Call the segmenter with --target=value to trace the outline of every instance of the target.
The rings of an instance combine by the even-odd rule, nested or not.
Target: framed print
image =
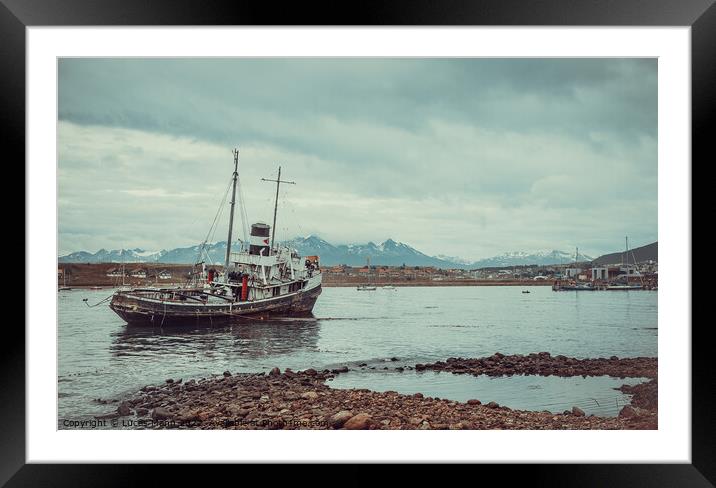
[[[577,477],[602,484],[708,485],[714,481],[713,389],[703,328],[691,326],[691,161],[707,151],[706,121],[713,108],[715,8],[710,1],[597,4],[592,2],[455,2],[445,9],[428,2],[368,4],[347,21],[319,8],[270,11],[238,2],[218,5],[124,2],[10,2],[2,5],[3,104],[8,145],[27,166],[25,334],[12,330],[3,370],[6,391],[3,478],[10,487],[82,475],[132,477],[128,463],[353,462],[569,463],[535,468],[545,483]],[[68,467],[67,463],[114,463],[111,467]]]

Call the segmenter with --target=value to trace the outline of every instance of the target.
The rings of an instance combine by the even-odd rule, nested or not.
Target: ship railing
[[[231,261],[237,264],[245,264],[257,266],[275,266],[278,262],[276,255],[267,256],[263,256],[251,254],[244,252],[238,253],[231,253]]]

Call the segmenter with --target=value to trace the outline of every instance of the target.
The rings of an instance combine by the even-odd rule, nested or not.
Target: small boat
[[[63,286],[58,288],[58,291],[63,291],[72,290],[72,288],[67,286]]]
[[[386,290],[396,290],[396,287],[392,285],[384,285],[386,286],[381,287]]]
[[[553,287],[553,291],[593,291],[597,289],[592,283],[582,282],[573,282],[563,283],[559,280],[554,283]]]
[[[552,289],[555,291],[595,291],[597,289],[592,282],[577,281],[579,280],[573,276],[565,282],[560,279],[554,282]],[[581,271],[578,269],[579,261],[579,251],[576,247],[575,258],[573,265],[576,271]]]
[[[609,283],[605,288],[607,290],[618,291],[641,290],[645,288],[642,275],[638,270],[636,258],[632,250],[632,256],[634,259],[634,271],[632,272],[632,266],[629,261],[629,245],[628,236],[625,239],[625,249],[624,258],[622,261],[626,274],[618,277],[616,282]],[[629,278],[639,277],[640,283],[630,283]]]
[[[523,294],[527,294],[532,293],[528,290],[522,290],[522,291]]]
[[[639,290],[643,290],[643,286],[640,284],[611,284],[606,286],[606,290],[620,291]]]
[[[376,286],[362,285],[358,285],[356,289],[359,291],[374,291],[377,289]]]
[[[90,288],[90,289],[95,290],[100,290],[103,288],[99,286],[93,286],[91,287]]]

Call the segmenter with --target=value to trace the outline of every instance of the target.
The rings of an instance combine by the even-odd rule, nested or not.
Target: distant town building
[[[158,278],[161,279],[171,279],[172,276],[170,272],[166,270],[163,270],[158,273]]]
[[[106,276],[111,277],[122,277],[123,273],[121,269],[119,268],[112,268],[107,271]]]
[[[582,269],[580,268],[566,268],[565,273],[566,277],[570,278],[574,278],[578,276],[582,271]]]
[[[591,270],[592,280],[600,280],[605,281],[609,279],[609,271],[607,267],[593,267]]]
[[[139,268],[138,269],[132,270],[130,275],[131,277],[140,278],[146,278],[147,276],[146,270]]]
[[[594,281],[610,281],[614,279],[620,275],[621,271],[619,267],[610,266],[610,267],[605,266],[601,267],[595,267],[591,268],[591,279]]]

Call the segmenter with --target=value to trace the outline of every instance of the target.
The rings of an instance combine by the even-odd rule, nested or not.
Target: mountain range
[[[522,265],[539,265],[562,264],[574,261],[574,254],[558,250],[529,252],[509,252],[496,256],[475,261],[444,255],[430,256],[417,250],[409,245],[389,239],[379,244],[371,242],[364,244],[348,244],[334,245],[315,235],[304,237],[298,237],[284,243],[295,249],[303,256],[319,255],[322,264],[328,266],[343,264],[351,266],[364,266],[370,258],[370,265],[407,266],[433,266],[441,268],[455,268],[472,269],[488,267],[506,267]],[[219,242],[212,244],[207,244],[200,260],[200,245],[157,251],[147,251],[141,248],[112,250],[101,249],[95,253],[84,251],[75,252],[59,257],[60,263],[98,263],[102,262],[129,263],[167,263],[188,264],[203,260],[216,263],[223,263],[226,251],[226,242]],[[591,257],[580,254],[580,261],[591,261]]]

